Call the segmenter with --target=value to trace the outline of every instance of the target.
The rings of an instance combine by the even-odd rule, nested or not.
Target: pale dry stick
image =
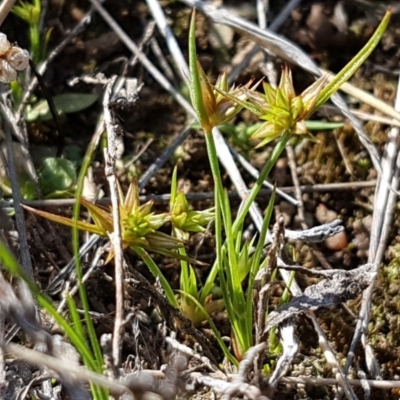
[[[272,31],[277,32],[290,15],[291,12],[300,4],[302,0],[290,0],[280,12],[276,18],[271,23],[268,28]],[[248,50],[242,61],[236,66],[232,70],[230,74],[230,82],[235,81],[241,72],[250,62],[253,57],[262,49],[258,44],[254,43]],[[261,28],[266,29],[266,26]]]
[[[346,81],[340,88],[340,90],[352,96],[388,116],[394,119],[398,122],[400,121],[400,113],[397,109],[393,107],[369,93],[363,90],[356,87],[350,83]],[[328,81],[332,81],[335,77],[335,75],[329,71],[320,68],[320,70],[328,79]]]
[[[131,165],[138,161],[147,150],[152,143],[153,143],[155,139],[153,138],[149,138],[146,142],[132,158],[125,164],[125,168],[127,168]]]
[[[93,6],[73,29],[55,49],[51,51],[51,52],[45,61],[41,63],[38,69],[38,73],[43,76],[43,75],[52,61],[57,57],[72,40],[74,38],[83,31],[86,26],[90,23],[92,15],[94,11]],[[33,77],[29,84],[28,88],[24,91],[24,95],[16,113],[16,119],[19,123],[22,120],[25,107],[27,104],[33,92],[36,88],[38,84],[38,81],[36,77]]]
[[[0,344],[4,352],[14,355],[15,357],[32,365],[42,366],[54,371],[59,374],[68,375],[75,381],[83,383],[93,383],[109,389],[112,393],[120,395],[127,394],[133,395],[132,394],[129,389],[118,381],[109,379],[102,375],[91,371],[84,367],[77,367],[65,362],[60,362],[60,359],[52,356],[47,355],[41,352],[24,347],[16,344],[10,343],[6,344],[4,342]]]
[[[263,47],[268,52],[281,57],[284,59],[297,65],[318,77],[322,75],[318,67],[303,50],[290,41],[275,33],[268,29],[263,30],[253,24],[238,17],[234,16],[225,9],[221,8],[218,9],[208,3],[198,0],[179,0],[182,2],[203,12],[214,22],[230,26],[236,31],[250,38]],[[358,119],[350,112],[345,102],[339,94],[335,93],[330,99],[341,111],[343,115],[347,117],[356,131],[360,141],[368,151],[374,166],[377,171],[381,174],[380,155]]]
[[[398,181],[400,153],[398,153],[399,143],[399,128],[394,127],[390,130],[387,141],[384,158],[382,160],[382,167],[383,173],[378,184],[374,200],[373,222],[371,229],[369,254],[368,261],[374,263],[375,272],[378,272],[384,253],[387,239],[392,219],[394,203],[396,198],[395,193],[388,191],[388,185],[392,180],[392,187],[397,187]],[[345,370],[347,372],[352,362],[356,348],[361,336],[364,347],[367,346],[367,337],[373,291],[376,280],[374,280],[370,287],[364,292],[362,303],[356,328],[346,361]],[[397,92],[395,103],[395,109],[400,111],[400,76],[399,76]],[[379,364],[372,358],[370,358],[371,364],[367,367],[371,368],[374,364],[376,369]],[[396,167],[394,167],[396,156],[397,155]]]
[[[339,132],[335,131],[333,133],[336,143],[347,172],[350,176],[354,177],[354,171],[352,166],[346,153],[345,147],[341,138],[344,136]]]
[[[338,383],[336,379],[330,378],[322,378],[300,377],[284,377],[281,381],[282,383],[290,385],[298,385],[300,384],[314,386],[336,386]],[[389,390],[396,388],[400,388],[400,381],[391,380],[366,380],[370,387],[378,389]],[[353,386],[362,386],[362,381],[357,379],[349,379],[349,383]]]
[[[350,111],[360,119],[365,121],[369,121],[381,123],[386,125],[400,127],[400,121],[393,119],[392,119],[378,115],[368,113],[354,109],[351,108]],[[342,114],[337,109],[337,108],[328,104],[321,107],[320,111],[325,111],[328,113],[332,113],[330,112]]]
[[[260,28],[265,29],[267,26],[267,12],[269,4],[269,0],[256,0],[257,17]]]
[[[376,181],[349,182],[325,184],[307,185],[301,185],[300,188],[303,193],[342,191],[351,191],[371,188],[376,185]],[[75,199],[48,199],[46,200],[38,200],[24,201],[23,204],[29,206],[41,208],[64,207],[70,207],[74,205],[76,201]],[[141,202],[154,201],[155,203],[170,202],[170,194],[166,194],[156,195],[151,194],[138,196]],[[214,198],[214,192],[204,192],[200,193],[190,192],[186,194],[187,199],[195,201],[201,200],[205,200]],[[280,187],[281,192],[295,193],[295,186]],[[13,201],[0,201],[0,208],[4,208],[13,207]],[[97,201],[98,204],[105,205],[110,205],[110,198],[105,197]],[[258,196],[264,196],[268,195],[273,191],[270,189],[261,189]],[[240,196],[237,191],[228,191],[228,196],[231,198],[236,198]]]
[[[0,27],[10,12],[16,1],[17,0],[3,0],[0,6]]]
[[[117,128],[115,124],[115,119],[111,112],[109,106],[111,99],[112,90],[118,77],[114,76],[108,83],[106,87],[103,102],[104,121],[107,134],[107,148],[104,155],[105,161],[105,174],[109,184],[112,209],[113,228],[113,232],[110,238],[114,252],[115,268],[115,276],[116,298],[114,326],[112,345],[112,354],[115,368],[118,369],[121,361],[121,336],[124,317],[124,277],[122,241],[122,237],[119,208],[119,199],[117,187],[117,179],[115,173],[116,150]]]
[[[169,50],[172,55],[175,62],[175,68],[184,83],[189,77],[189,71],[186,62],[185,58],[180,50],[179,45],[173,33],[168,24],[163,11],[158,0],[145,0],[153,17],[156,22],[157,26],[161,33],[164,37]]]
[[[91,262],[90,266],[83,276],[82,279],[82,284],[84,284],[89,278],[94,270],[98,265],[98,263],[105,252],[104,247],[104,246],[98,249],[97,249],[97,250]],[[58,306],[57,311],[60,314],[63,310],[66,304],[67,300],[67,296],[73,297],[78,291],[79,289],[79,284],[75,284],[75,286],[70,289],[67,294],[64,294],[62,299]]]
[[[138,47],[139,51],[142,52],[144,47],[150,43],[154,34],[155,25],[154,21],[150,21],[152,22],[148,23],[143,34],[142,33]],[[131,68],[137,64],[138,60],[138,56],[134,55],[129,61],[129,65]],[[124,71],[125,73],[128,71]]]
[[[159,84],[168,92],[172,95],[172,96],[185,110],[188,114],[195,118],[196,118],[196,114],[189,103],[174,87],[153,64],[138,47],[102,5],[99,0],[90,0],[91,3],[103,19],[117,35],[123,43],[132,53],[136,55],[142,64]]]
[[[150,49],[151,47],[153,53],[156,57],[158,61],[159,65],[161,69],[164,73],[166,77],[170,82],[174,82],[176,80],[172,69],[169,64],[160,47],[160,46],[155,38],[153,37],[150,41]]]
[[[27,236],[24,213],[21,204],[22,200],[15,162],[13,142],[12,140],[11,129],[16,129],[15,125],[10,122],[9,115],[10,111],[6,103],[6,98],[3,94],[0,99],[0,111],[3,118],[4,128],[6,139],[7,156],[8,166],[8,173],[11,184],[12,194],[15,213],[16,224],[19,237],[20,252],[22,268],[27,275],[32,279],[34,278]]]
[[[143,189],[149,181],[173,154],[177,147],[181,145],[186,139],[190,135],[191,126],[195,120],[193,118],[187,125],[176,137],[157,159],[153,162],[143,174],[140,179],[138,183],[139,189]]]

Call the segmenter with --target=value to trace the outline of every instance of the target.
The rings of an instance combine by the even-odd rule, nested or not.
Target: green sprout
[[[46,58],[47,48],[48,43],[50,38],[51,30],[46,31],[42,39],[40,32],[40,21],[42,10],[41,4],[41,0],[33,0],[32,3],[26,2],[21,2],[17,5],[13,7],[12,12],[20,18],[29,24],[29,36],[33,62],[37,64],[42,61]]]
[[[159,231],[159,230],[165,223],[170,221],[170,215],[167,213],[156,213],[152,211],[153,201],[140,205],[137,183],[132,183],[129,188],[125,197],[119,186],[119,196],[121,200],[120,209],[122,240],[123,249],[129,248],[141,257],[154,276],[159,279],[168,299],[173,306],[179,307],[172,289],[154,261],[147,252],[160,254],[169,257],[193,262],[197,262],[186,256],[181,255],[176,251],[184,248],[184,241],[171,236]],[[80,201],[88,210],[93,220],[93,223],[73,219],[54,214],[26,206],[24,208],[35,214],[55,222],[108,238],[113,232],[113,226],[112,207],[108,210],[102,207],[96,205],[82,198]],[[114,256],[114,250],[111,248],[107,258],[106,263],[111,261]]]
[[[184,193],[177,190],[177,170],[175,167],[172,179],[171,188],[170,210],[172,230],[173,236],[179,240],[188,241],[191,233],[204,233],[208,225],[214,220],[215,214],[215,209],[211,208],[201,211],[191,209]],[[198,307],[201,295],[198,289],[198,284],[195,269],[185,260],[181,260],[180,289],[180,306],[181,310],[193,323],[196,326],[206,319],[205,312],[209,315],[222,310],[224,306],[221,299],[214,300],[211,294],[200,303],[202,307]],[[179,253],[186,258],[186,252],[184,248],[180,248]]]

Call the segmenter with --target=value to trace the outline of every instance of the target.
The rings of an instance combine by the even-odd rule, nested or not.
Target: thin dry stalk
[[[305,230],[309,229],[309,227],[306,223],[306,218],[305,213],[302,193],[298,176],[297,172],[297,168],[294,150],[292,146],[288,145],[286,148],[286,153],[288,157],[288,161],[291,173],[292,180],[294,184],[295,190],[295,195],[298,203],[297,206],[297,211],[302,229]],[[329,263],[315,244],[309,244],[312,248],[314,253],[323,267],[326,269],[330,269],[331,267]]]
[[[376,181],[370,181],[334,183],[309,185],[301,185],[300,188],[303,193],[343,191],[354,191],[368,188],[372,188],[376,185]],[[74,205],[76,201],[75,199],[48,199],[44,200],[37,200],[23,201],[23,204],[29,206],[39,208],[70,207]],[[170,202],[170,194],[166,194],[156,195],[150,194],[138,196],[141,202],[153,201],[156,203]],[[199,200],[206,200],[214,198],[214,192],[204,192],[200,193],[194,192],[190,192],[185,194],[188,200],[198,201]],[[296,189],[293,185],[279,188],[284,193],[294,193]],[[13,207],[13,201],[0,201],[0,208],[4,208]],[[110,205],[110,198],[105,197],[97,201],[97,204],[106,205]],[[260,189],[259,196],[264,197],[273,191],[270,189]],[[228,194],[230,198],[236,198],[240,197],[237,191],[229,191]]]
[[[163,11],[158,0],[146,0],[146,2],[159,30],[164,37],[168,48],[171,55],[173,55],[174,65],[175,69],[180,76],[183,83],[189,76],[189,71],[187,67],[185,58],[180,50],[179,45],[173,33],[168,24]]]
[[[6,136],[6,142],[8,157],[7,156],[8,164],[8,172],[11,184],[13,201],[15,210],[15,216],[17,229],[19,237],[20,253],[22,266],[26,274],[33,279],[33,272],[30,255],[27,237],[24,212],[21,206],[21,198],[20,187],[16,170],[14,154],[14,150],[11,132],[11,127],[16,128],[16,126],[10,123],[9,117],[9,110],[3,95],[0,100],[0,110],[4,120],[4,128]]]
[[[338,384],[337,379],[327,378],[289,377],[282,378],[282,383],[292,385],[297,385],[301,384],[315,386],[333,386]],[[400,381],[378,380],[366,380],[369,386],[372,388],[388,390],[396,388],[400,388]],[[353,386],[358,386],[359,388],[363,384],[361,380],[353,379],[349,379],[349,383]]]
[[[96,10],[113,31],[117,34],[119,38],[130,51],[137,56],[139,60],[148,71],[160,84],[166,91],[170,93],[173,97],[185,110],[187,112],[194,117],[196,117],[195,113],[191,106],[188,102],[173,86],[155,66],[151,62],[126,33],[101,4],[98,0],[90,0],[90,1]]]
[[[0,27],[10,12],[16,1],[17,0],[3,0],[0,6]]]
[[[350,111],[360,119],[366,121],[370,121],[384,124],[386,125],[400,127],[400,121],[391,119],[387,117],[382,116],[364,112],[356,109],[350,108]],[[328,114],[329,115],[337,115],[341,113],[336,109],[336,107],[329,105],[325,105],[320,108],[320,111]]]
[[[110,239],[114,250],[116,299],[114,327],[112,345],[112,353],[114,360],[114,365],[117,370],[121,361],[121,336],[124,317],[124,310],[123,306],[124,298],[124,270],[123,265],[124,261],[122,247],[122,238],[119,208],[119,199],[117,187],[117,179],[115,173],[115,168],[116,152],[117,148],[116,143],[118,127],[115,124],[114,118],[109,107],[113,87],[116,81],[117,77],[111,78],[106,87],[103,103],[104,120],[107,133],[107,148],[104,155],[105,159],[105,174],[109,184],[112,208],[113,226],[113,233]]]
[[[83,367],[78,367],[64,362],[60,362],[60,358],[53,357],[34,350],[11,343],[0,343],[0,345],[6,353],[12,354],[19,359],[25,361],[30,364],[43,366],[56,372],[61,375],[69,375],[71,379],[76,382],[87,383],[93,383],[109,389],[113,394],[122,395],[127,393],[132,394],[128,388],[117,381],[108,379],[104,376],[88,370]]]
[[[395,202],[397,194],[392,191],[389,192],[389,186],[397,188],[399,183],[400,165],[400,153],[398,153],[399,139],[399,128],[393,127],[389,133],[385,153],[382,162],[382,168],[383,172],[375,194],[374,202],[373,223],[370,236],[369,261],[374,263],[375,270],[378,274],[379,269],[385,250],[392,219]],[[369,362],[368,368],[374,373],[380,375],[380,367],[374,357],[371,349],[367,343],[368,326],[369,322],[373,291],[375,283],[375,279],[369,288],[364,293],[356,329],[354,334],[346,361],[345,370],[347,372],[353,360],[356,348],[361,336],[363,346],[366,348]],[[395,103],[395,109],[400,111],[400,75]]]

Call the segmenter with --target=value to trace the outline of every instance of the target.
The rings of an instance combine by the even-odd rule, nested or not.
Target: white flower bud
[[[10,44],[8,40],[7,41],[7,37],[4,33],[0,33],[0,56],[7,52],[9,50],[10,46]]]
[[[7,59],[10,65],[17,70],[24,70],[29,64],[29,55],[28,51],[15,46],[13,46],[10,50],[7,55]]]
[[[16,79],[17,75],[17,73],[15,69],[4,59],[0,59],[0,82],[3,82],[8,83]]]

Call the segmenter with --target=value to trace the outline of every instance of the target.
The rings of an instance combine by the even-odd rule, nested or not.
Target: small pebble
[[[320,224],[324,224],[329,223],[333,221],[338,218],[338,213],[335,211],[328,209],[324,204],[320,204],[317,208],[315,215],[317,219]]]
[[[340,232],[334,236],[330,237],[325,240],[325,245],[329,250],[336,251],[342,250],[347,247],[348,243],[347,234],[343,231]]]

